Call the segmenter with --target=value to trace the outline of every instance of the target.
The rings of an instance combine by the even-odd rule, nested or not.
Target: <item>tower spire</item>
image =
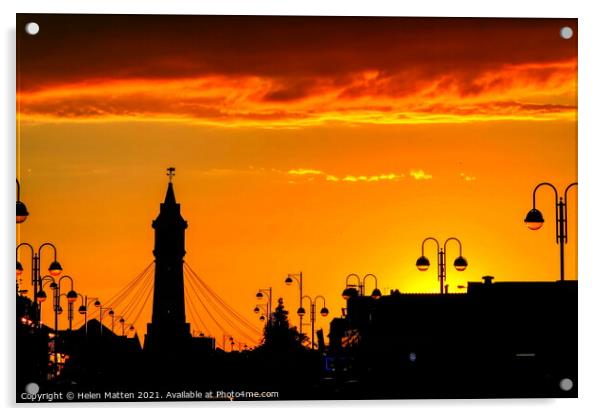
[[[183,340],[190,338],[190,325],[186,321],[184,295],[184,279],[183,266],[185,253],[185,232],[187,224],[180,212],[180,205],[176,202],[172,179],[175,174],[175,168],[171,167],[167,169],[169,180],[164,203],[160,204],[159,216],[151,223],[155,233],[155,241],[153,253],[155,258],[155,270],[152,321],[148,326],[147,334],[145,340],[144,350],[169,352],[175,354],[182,345]]]
[[[175,193],[173,187],[173,176],[175,176],[175,169],[174,167],[171,167],[167,168],[167,176],[169,177],[169,181],[167,190],[164,202],[164,204],[169,205],[176,205]]]
[[[174,175],[175,177],[175,167],[171,167],[167,168],[167,176],[169,176],[169,183],[172,183],[173,177]]]

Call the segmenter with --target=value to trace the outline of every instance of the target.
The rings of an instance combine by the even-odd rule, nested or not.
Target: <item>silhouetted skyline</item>
[[[186,260],[192,268],[247,319],[262,327],[253,311],[257,287],[274,287],[293,313],[296,309],[297,288],[282,285],[287,273],[304,271],[306,293],[325,295],[330,310],[338,313],[345,305],[340,292],[348,273],[375,273],[382,291],[439,292],[435,266],[423,274],[415,269],[421,241],[428,236],[461,238],[470,267],[461,274],[450,272],[446,278],[452,293],[487,274],[503,281],[555,281],[558,275],[551,195],[543,192],[538,199],[547,224],[537,232],[527,231],[522,220],[531,203],[531,190],[543,180],[564,186],[577,180],[576,81],[577,37],[567,41],[558,35],[559,26],[578,26],[575,19],[465,19],[375,19],[186,17],[194,25],[181,25],[178,17],[90,16],[76,24],[63,24],[73,18],[65,15],[19,15],[17,25],[34,18],[44,27],[38,38],[19,33],[17,175],[31,216],[18,230],[19,241],[55,242],[64,272],[77,279],[76,291],[109,299],[146,267],[153,257],[153,231],[150,226],[165,190],[164,167],[177,166],[176,185],[183,215],[188,222]],[[567,219],[574,231],[567,247],[566,278],[576,280],[577,197]],[[83,42],[80,24],[100,29],[93,43]],[[76,70],[68,56],[88,57]],[[327,329],[331,318],[318,317],[316,328]],[[41,316],[52,317],[47,301]],[[150,302],[141,315],[151,319]],[[207,30],[223,35],[202,36]],[[67,326],[63,313],[59,326]]]

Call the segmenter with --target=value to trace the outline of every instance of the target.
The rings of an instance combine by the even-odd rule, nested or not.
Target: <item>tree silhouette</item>
[[[270,350],[285,351],[290,351],[303,349],[303,343],[307,338],[304,334],[300,334],[296,327],[290,327],[288,316],[289,312],[285,309],[283,299],[279,297],[277,306],[264,330],[264,334],[263,347]]]

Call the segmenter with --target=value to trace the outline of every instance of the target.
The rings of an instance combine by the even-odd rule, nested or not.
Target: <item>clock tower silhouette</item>
[[[144,347],[145,351],[153,353],[176,353],[185,349],[188,342],[191,337],[190,324],[186,322],[184,290],[184,279],[185,231],[188,225],[180,213],[180,205],[176,201],[173,183],[176,168],[168,168],[169,181],[164,202],[160,204],[160,212],[157,218],[153,221],[152,226],[155,231],[155,240],[153,253],[155,258],[155,270],[153,300],[152,322],[148,324]]]

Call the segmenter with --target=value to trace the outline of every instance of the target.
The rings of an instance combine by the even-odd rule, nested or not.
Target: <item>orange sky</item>
[[[37,37],[18,34],[18,111],[17,168],[30,218],[19,229],[20,241],[56,243],[65,272],[76,278],[76,291],[108,299],[152,261],[152,224],[166,189],[165,167],[176,166],[175,190],[188,226],[186,260],[201,277],[244,316],[261,326],[252,312],[256,288],[270,286],[292,311],[297,308],[296,291],[282,283],[287,273],[304,270],[306,294],[323,294],[334,318],[344,305],[340,296],[347,273],[376,273],[382,290],[437,292],[436,268],[421,274],[414,266],[423,237],[459,237],[470,265],[464,273],[447,270],[450,289],[490,273],[498,280],[554,280],[558,278],[558,247],[554,241],[552,192],[543,189],[537,202],[548,222],[540,232],[528,232],[522,221],[531,204],[531,190],[540,181],[550,181],[562,188],[577,180],[577,42],[560,38],[559,28],[569,25],[577,32],[576,20],[528,19],[386,19],[185,17],[88,17],[73,24],[67,16],[18,16],[18,25],[35,17],[42,29]],[[569,236],[566,275],[576,279],[576,192],[569,195]],[[140,333],[150,316],[150,309],[136,322]],[[221,331],[211,324],[207,330],[221,342]],[[435,262],[435,250],[429,246],[426,254]],[[450,264],[458,253],[450,246]]]

